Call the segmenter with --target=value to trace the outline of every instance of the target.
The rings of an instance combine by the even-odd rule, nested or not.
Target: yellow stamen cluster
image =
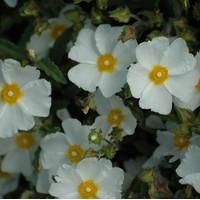
[[[99,57],[97,63],[99,71],[104,72],[110,73],[114,71],[117,63],[117,59],[110,53],[105,53],[107,54],[104,54],[100,56]]]
[[[150,80],[156,84],[157,85],[161,84],[165,81],[167,80],[168,76],[168,71],[167,67],[160,65],[156,65],[158,64],[154,65],[152,69],[149,74],[149,76]]]
[[[74,163],[77,163],[83,158],[84,154],[84,150],[80,145],[76,144],[75,144],[73,145],[72,145],[69,147],[67,152],[66,155],[69,160]]]
[[[116,108],[114,109],[113,109],[109,112],[108,117],[108,121],[111,125],[118,126],[125,120],[125,117],[121,109],[120,108]]]
[[[96,198],[97,193],[99,190],[99,186],[94,182],[95,181],[91,179],[91,180],[84,181],[80,184],[78,188],[80,196],[82,197],[80,198],[87,199],[92,199]]]
[[[188,137],[181,134],[175,134],[174,137],[174,142],[175,146],[181,149],[188,147],[191,143],[192,142],[190,142]]]
[[[27,149],[32,147],[35,143],[36,142],[35,139],[34,135],[29,133],[18,133],[16,137],[16,142],[17,146],[23,149]]]
[[[6,103],[10,104],[11,105],[15,104],[19,99],[23,97],[23,93],[20,88],[20,86],[16,83],[12,83],[10,84],[4,84],[2,88],[1,95],[2,100]]]

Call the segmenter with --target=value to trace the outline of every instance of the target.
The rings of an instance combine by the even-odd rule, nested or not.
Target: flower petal
[[[85,28],[81,30],[78,36],[75,44],[71,49],[68,54],[68,56],[69,58],[78,62],[90,64],[96,64],[99,53],[95,45],[94,35],[94,31],[90,29],[86,28]]]
[[[1,126],[0,133],[0,137],[2,137],[3,138],[12,136],[18,132],[18,129],[24,130],[28,130],[33,127],[35,123],[34,118],[30,115],[26,113],[24,113],[22,109],[17,105],[12,106],[6,105],[6,106],[5,110],[3,114],[0,118],[0,128]],[[12,123],[9,122],[13,121],[12,122]]]
[[[99,26],[98,26],[95,33],[95,37],[96,45],[101,54],[104,54],[110,52],[110,54],[113,50],[118,41],[118,39],[122,31],[122,28],[120,27],[111,27],[111,26],[107,24],[103,24]]]
[[[18,0],[4,0],[4,1],[8,6],[12,8],[16,7]]]
[[[11,59],[6,59],[3,64],[2,66],[2,70],[3,76],[6,82],[7,83],[11,83],[15,82],[21,85],[22,86],[27,83],[31,81],[36,80],[38,79],[40,75],[40,71],[35,68],[37,67],[26,66],[25,68],[21,67],[20,63],[18,61]]]
[[[65,153],[61,152],[44,152],[42,151],[40,155],[41,157],[42,168],[43,167],[45,169],[57,168],[63,164],[68,164],[69,162],[66,156],[65,157]],[[67,152],[67,149],[66,150]]]
[[[58,198],[63,199],[80,199],[80,198],[77,188],[79,186],[71,185],[73,184],[63,183],[52,183],[49,190],[49,194]]]
[[[157,112],[161,114],[168,114],[171,112],[172,106],[172,96],[163,85],[157,86],[153,85],[155,84],[153,83],[147,86],[142,94],[142,98],[141,96],[139,103],[139,106],[144,109],[150,109],[154,112]]]
[[[181,163],[176,170],[177,174],[181,177],[184,177],[191,174],[198,173],[200,172],[199,168],[200,164],[200,149],[199,147],[195,145],[190,145],[192,146],[189,146],[188,150],[185,155],[185,157],[182,161]]]
[[[14,173],[21,173],[25,176],[29,176],[32,174],[33,170],[32,161],[28,150],[20,149],[16,149],[10,152],[6,155],[5,156],[2,161],[2,169],[7,172]]]
[[[69,143],[65,135],[62,133],[56,132],[58,133],[54,133],[47,135],[43,138],[42,139],[40,143],[40,145],[41,149],[45,152],[60,152],[65,153],[66,151],[67,145],[69,145]]]
[[[86,158],[88,159],[84,159],[77,164],[77,171],[81,176],[84,179],[82,180],[87,180],[92,179],[96,181],[96,180],[100,178],[101,180],[105,176],[108,170],[103,166],[101,162],[96,159],[98,158]],[[104,173],[104,176],[101,174]]]
[[[135,50],[134,52],[136,45],[137,47],[137,42],[134,40],[129,40],[125,43],[122,43],[122,41],[119,41],[115,47],[113,51],[113,56],[117,58],[117,64],[116,69],[124,69],[130,66],[130,64],[134,62],[135,60]]]
[[[96,90],[96,86],[97,86],[101,76],[101,73],[97,70],[97,66],[96,65],[84,64],[78,64],[69,70],[68,75],[69,80],[75,84],[79,87],[84,89],[85,90],[90,92],[94,92]]]
[[[43,58],[48,55],[50,47],[50,45],[52,42],[52,40],[50,36],[50,29],[48,29],[44,31],[40,34],[42,35],[34,34],[32,35],[29,41],[26,45],[26,49],[29,50],[34,50],[34,52],[37,58],[39,59]]]
[[[19,103],[27,113],[29,113],[34,116],[38,116],[45,117],[49,115],[50,108],[51,104],[51,99],[49,96],[51,93],[51,87],[50,83],[43,79],[39,79],[41,80],[36,80],[29,83],[25,85],[22,89],[24,94],[23,98],[19,101]]]
[[[198,173],[190,174],[186,176],[178,182],[182,183],[180,184],[187,184],[192,185],[197,192],[200,193],[200,186],[199,188],[200,182],[200,172]]]
[[[199,77],[199,73],[195,70],[193,70],[186,73],[187,74],[173,76],[169,76],[167,81],[164,82],[165,87],[166,87],[170,94],[171,94],[178,98],[182,101],[186,102],[189,101],[193,92],[193,89],[198,81]]]
[[[151,69],[153,65],[158,64],[160,64],[162,58],[169,45],[169,41],[167,38],[163,37],[156,37],[151,41],[140,43],[136,48],[136,57],[138,61],[138,63],[147,69]]]
[[[124,85],[126,81],[126,78],[127,70],[119,70],[121,71],[115,70],[114,72],[110,73],[104,73],[98,85],[104,97],[108,98],[109,97],[110,97],[121,90]]]
[[[200,106],[200,91],[199,93],[196,89],[193,94],[191,96],[190,100],[186,102],[181,101],[177,98],[174,97],[173,100],[174,104],[179,107],[189,109],[193,111]]]
[[[75,168],[74,168],[70,165],[65,164],[63,165],[58,169],[57,174],[59,178],[60,181],[64,183],[67,183],[73,185],[78,185],[82,180],[80,176],[77,172]]]
[[[149,80],[148,75],[149,71],[141,66],[136,64],[137,65],[131,65],[131,66],[128,71],[127,76],[127,82],[130,88],[131,94],[136,98],[140,98],[144,89],[147,85],[151,83],[150,78]]]
[[[169,73],[172,75],[179,74],[183,74],[192,69],[195,67],[195,63],[196,63],[194,56],[191,54],[189,54],[189,51],[185,41],[181,38],[177,38],[179,39],[174,40],[165,53],[160,64],[165,66],[169,69]]]
[[[4,138],[2,139],[1,137],[0,142],[0,155],[2,155],[6,154],[11,151],[15,148],[15,137],[11,137],[9,138]]]
[[[70,143],[71,144],[80,144],[81,146],[85,146],[88,142],[87,137],[89,133],[89,126],[82,126],[80,122],[76,119],[68,118],[70,119],[66,119],[62,122],[62,126],[64,130],[68,140]]]
[[[97,112],[102,115],[106,115],[110,110],[112,108],[108,99],[104,97],[99,89],[97,89],[94,94],[94,96],[95,104],[97,108]]]

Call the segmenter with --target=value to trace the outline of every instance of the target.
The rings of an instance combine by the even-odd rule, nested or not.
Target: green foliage
[[[6,58],[8,57],[11,58],[18,60],[28,59],[28,55],[24,48],[21,47],[8,40],[1,38],[0,39],[0,56]]]
[[[63,84],[66,84],[67,82],[65,77],[57,65],[52,61],[48,58],[44,58],[36,62],[38,68],[46,73],[46,75],[51,77],[56,81]]]

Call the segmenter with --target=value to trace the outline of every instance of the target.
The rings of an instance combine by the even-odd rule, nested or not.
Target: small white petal
[[[36,80],[38,79],[40,75],[40,71],[35,69],[37,68],[35,67],[27,66],[24,68],[22,68],[19,62],[15,60],[11,59],[6,59],[3,64],[2,66],[2,70],[3,76],[6,82],[7,83],[11,83],[15,82],[19,84],[22,86],[27,83],[31,81]]]
[[[119,70],[121,71],[116,70],[113,72],[108,74],[104,73],[98,85],[104,97],[108,98],[109,97],[110,97],[121,90],[124,85],[126,81],[126,78],[127,70]]]
[[[131,66],[128,71],[127,76],[127,82],[129,85],[132,95],[136,98],[140,98],[145,87],[151,83],[150,79],[148,77],[149,71],[141,66],[139,65],[131,65]]]
[[[195,86],[198,81],[199,77],[199,73],[196,70],[192,70],[183,75],[169,76],[168,80],[164,82],[165,87],[166,87],[170,94],[174,95],[176,97],[185,102],[189,101],[193,92],[193,90]]]
[[[155,38],[151,41],[140,43],[136,48],[136,57],[138,61],[138,63],[147,69],[151,69],[153,65],[158,64],[160,64],[161,61],[163,56],[169,45],[169,41],[167,38],[163,37],[158,37],[156,38]]]
[[[27,84],[22,88],[24,95],[20,102],[19,103],[25,110],[28,113],[35,116],[47,117],[49,115],[51,103],[51,99],[49,96],[51,92],[51,87],[50,83],[43,79],[39,79],[41,80],[38,80],[30,82]]]
[[[68,75],[69,80],[75,84],[79,87],[84,89],[85,90],[90,92],[94,92],[96,90],[96,86],[97,86],[101,76],[101,74],[98,70],[96,65],[84,64],[78,64],[69,70]]]
[[[181,38],[177,38],[179,39],[174,40],[165,53],[160,64],[165,66],[169,69],[169,73],[172,75],[179,74],[187,73],[186,72],[194,68],[196,62],[194,56],[191,54],[189,54],[189,51],[185,41]]]
[[[4,0],[4,1],[8,6],[12,8],[16,7],[18,0]]]
[[[2,163],[2,169],[5,171],[12,173],[21,173],[25,176],[29,176],[32,174],[33,170],[32,161],[28,150],[19,149],[15,149],[15,150],[10,152],[3,158]]]
[[[135,52],[132,50],[136,47],[137,43],[136,44],[135,40],[128,40],[127,43],[122,43],[122,41],[119,41],[115,47],[113,51],[113,56],[117,58],[117,64],[116,68],[117,70],[122,69],[124,69],[130,66],[130,64],[134,62],[135,60]]]
[[[150,84],[145,88],[145,89],[139,102],[140,107],[144,109],[150,109],[155,112],[157,112],[161,114],[168,114],[171,112],[172,106],[172,96],[163,85],[157,86],[154,85],[154,83]]]
[[[71,49],[69,52],[68,56],[69,58],[78,62],[90,64],[96,64],[98,56],[100,55],[95,45],[94,35],[94,31],[90,29],[86,28],[81,30],[77,38],[77,40],[75,44]]]
[[[122,31],[122,28],[120,27],[111,27],[111,26],[107,24],[103,24],[99,26],[98,26],[95,33],[95,39],[97,47],[101,54],[104,54],[110,52],[110,54],[113,50],[118,41],[118,39]]]

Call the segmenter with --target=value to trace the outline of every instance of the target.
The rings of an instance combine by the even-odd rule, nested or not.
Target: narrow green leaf
[[[93,0],[74,0],[74,3],[77,4],[82,2],[86,2],[89,3]]]
[[[65,53],[66,53],[66,49],[67,43],[71,40],[73,31],[73,27],[69,27],[71,28],[66,29],[56,41],[54,45],[50,51],[50,56],[51,58],[55,63],[59,63],[62,59]]]
[[[19,60],[28,59],[28,54],[25,49],[20,46],[13,43],[12,42],[2,38],[0,38],[0,55],[3,57],[7,58],[11,58]]]
[[[38,68],[44,71],[48,76],[53,78],[56,81],[60,83],[66,84],[67,83],[66,79],[63,74],[60,70],[59,67],[48,58],[44,58],[37,62],[37,64]]]

